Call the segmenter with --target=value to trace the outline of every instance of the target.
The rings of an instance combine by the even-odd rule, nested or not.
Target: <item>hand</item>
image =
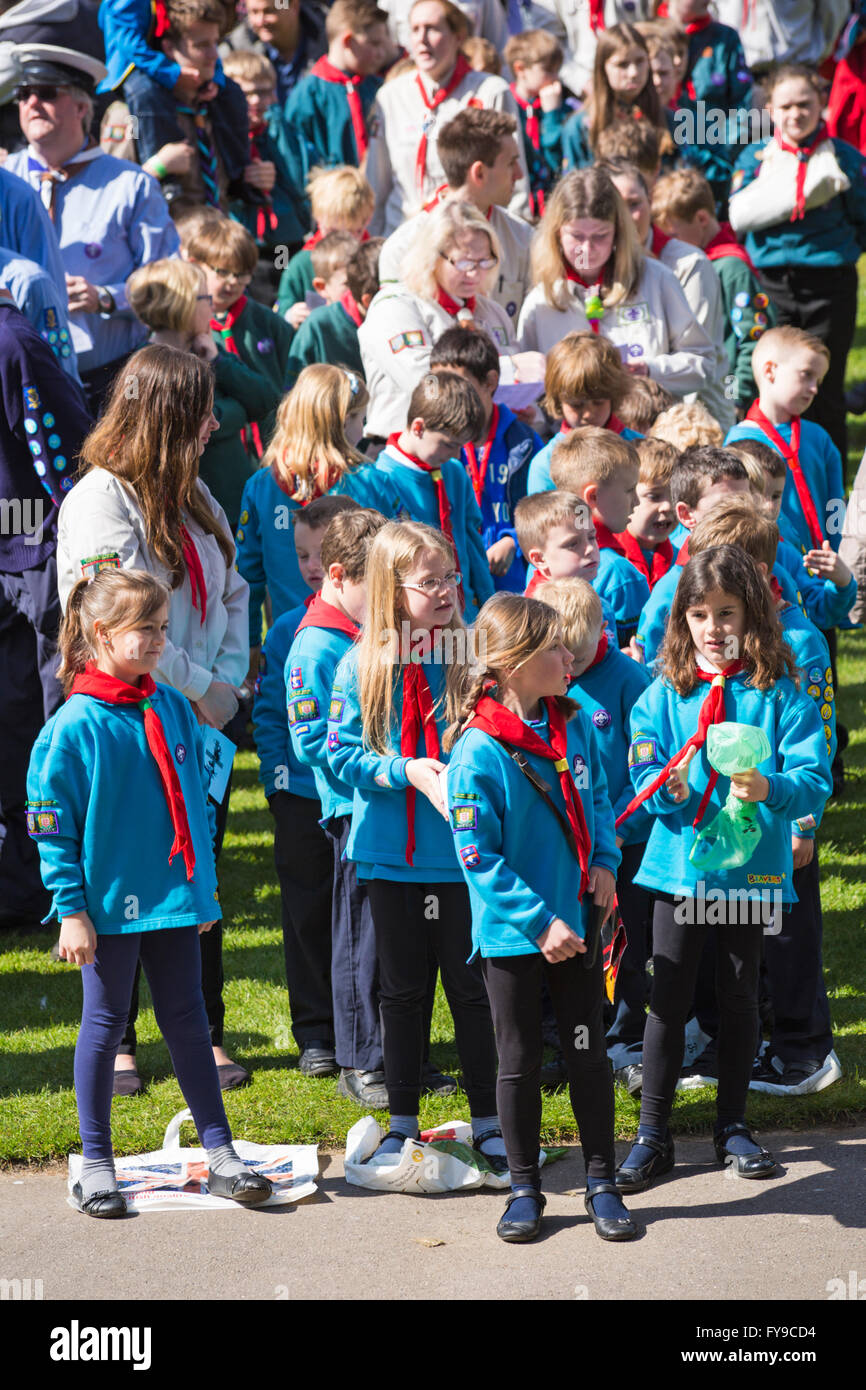
[[[258,160],[250,163],[244,168],[243,181],[268,194],[272,190],[276,181],[276,167],[271,161]]]
[[[513,538],[509,536],[503,536],[486,551],[491,573],[495,575],[505,575],[511,567],[516,550],[516,546]]]
[[[588,888],[594,899],[596,906],[605,909],[602,925],[608,920],[613,910],[616,887],[616,880],[614,874],[610,871],[600,866],[590,867],[588,879]]]
[[[82,911],[62,918],[58,954],[60,959],[79,966],[94,963],[97,935],[88,913]]]
[[[561,918],[555,918],[548,928],[537,939],[537,943],[545,959],[551,963],[558,963],[566,960],[577,954],[586,954],[586,945]]]
[[[809,864],[814,856],[815,839],[802,837],[797,835],[792,835],[793,870],[797,870]]]
[[[213,680],[203,696],[195,704],[202,723],[221,730],[236,713],[241,692],[237,687],[225,682]]]
[[[557,80],[541,88],[538,94],[540,99],[542,112],[557,110],[561,107],[563,99],[562,83]]]
[[[186,174],[191,169],[195,151],[191,143],[187,141],[167,142],[158,152],[147,161],[143,167],[149,172],[154,172],[149,166],[155,163],[160,163],[165,169],[168,174]]]
[[[310,308],[303,302],[299,301],[290,307],[290,308],[285,314],[285,318],[291,325],[295,329],[299,328],[311,312]]]
[[[249,661],[248,672],[244,682],[245,686],[253,690],[260,671],[260,661],[262,648],[260,644],[249,648]]]
[[[175,95],[182,103],[189,104],[196,98],[201,82],[201,75],[197,68],[181,64],[180,69],[180,74],[173,89]]]
[[[649,376],[649,371],[648,367],[645,363],[640,362],[636,363],[631,363],[627,364],[626,369],[630,374],[644,377]]]
[[[830,579],[837,588],[845,588],[850,581],[852,576],[851,571],[837,553],[833,551],[829,541],[825,540],[822,545],[821,549],[812,549],[803,556],[805,566],[814,573]]]
[[[513,412],[518,419],[532,428],[535,428],[540,418],[540,415],[534,403],[523,407],[518,410]]]
[[[419,791],[423,793],[438,812],[447,820],[448,814],[442,799],[438,773],[444,770],[445,764],[435,759],[425,757],[411,760],[406,766],[406,774],[411,784]]]
[[[645,664],[644,655],[643,651],[638,643],[636,635],[633,635],[630,639],[628,646],[621,649],[624,653],[641,665]]]
[[[188,349],[191,353],[207,363],[216,360],[218,353],[216,344],[211,330],[205,330],[191,339]]]
[[[199,87],[197,93],[197,101],[206,103],[212,101],[218,94],[219,89],[214,81],[210,81]]]
[[[540,382],[544,380],[545,368],[545,359],[544,354],[533,351],[527,351],[511,355],[511,360],[514,366],[515,376],[515,381],[528,382]]]
[[[70,313],[76,312],[99,313],[98,292],[97,287],[92,284],[81,276],[71,276],[67,274],[65,278],[68,298],[68,309]]]
[[[679,804],[687,800],[690,795],[690,790],[688,780],[688,772],[689,766],[697,750],[692,745],[672,770],[665,784],[665,788],[674,801]]]
[[[210,931],[218,919],[213,919],[215,920],[199,924],[198,929],[198,934],[200,935]]]
[[[755,803],[765,801],[769,793],[769,782],[765,776],[753,768],[741,773],[731,775],[731,790],[734,795],[744,802]]]

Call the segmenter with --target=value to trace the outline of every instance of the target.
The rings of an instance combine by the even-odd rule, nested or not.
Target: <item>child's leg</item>
[[[427,902],[424,922],[438,958],[443,987],[454,1021],[456,1043],[462,1069],[464,1084],[473,1118],[496,1116],[496,1078],[497,1056],[491,1012],[479,960],[467,965],[467,958],[471,951],[471,909],[468,891],[463,883],[440,883],[421,886]]]
[[[782,931],[764,936],[764,948],[771,998],[774,1010],[774,1026],[768,1050],[769,1057],[777,1056],[783,1065],[816,1062],[823,1064],[833,1047],[832,1028],[822,965],[822,941],[823,923],[820,895],[820,872],[817,849],[812,861],[794,872],[793,886],[800,900],[775,923]]]
[[[543,975],[543,958],[537,952],[525,955],[481,959],[481,970],[490,1004],[499,1056],[499,1069],[496,1090],[497,1109],[502,1130],[513,1187],[541,1188],[538,1161],[542,1107],[540,1076],[543,1048],[541,1016],[541,987]]]
[[[228,79],[215,98],[208,105],[215,139],[229,182],[240,179],[249,160],[248,121],[246,99],[240,87],[233,81]]]
[[[110,1117],[115,1055],[127,1021],[133,980],[138,960],[141,932],[118,935],[98,934],[94,963],[82,967],[83,1008],[82,1020],[74,1055],[74,1081],[84,1159],[101,1163],[107,1172],[113,1175],[113,1156]],[[91,1190],[82,1182],[85,1199],[92,1191],[112,1189],[115,1184],[99,1181]]]
[[[379,1014],[379,987],[375,935],[366,886],[358,882],[356,865],[343,856],[351,828],[351,817],[343,816],[328,821],[326,831],[333,850],[333,903],[331,917],[332,949],[332,984],[336,1057],[340,1067],[364,1072],[380,1071],[382,1067],[382,1047]]]
[[[622,846],[622,860],[617,875],[617,897],[627,940],[617,977],[614,1001],[615,1017],[608,1030],[606,1039],[608,1054],[615,1071],[640,1060],[642,1053],[648,991],[646,970],[651,930],[653,898],[649,891],[633,882],[647,845],[643,843]]]
[[[136,69],[131,72],[123,83],[123,93],[132,116],[138,123],[133,129],[140,163],[144,163],[158,152],[165,144],[183,140],[184,136],[176,116],[176,103],[170,91]]]
[[[424,1006],[428,978],[426,925],[424,919],[424,885],[376,879],[366,884],[373,921],[379,965],[380,1005],[384,1067],[391,1116],[418,1117],[424,1034]]]
[[[691,1006],[700,958],[707,932],[706,926],[689,921],[688,902],[678,906],[658,898],[654,905],[653,928],[653,979],[650,1007],[644,1034],[643,1079],[640,1127],[664,1134],[668,1123],[683,1055],[685,1023]]]
[[[578,955],[556,964],[543,963],[557,1019],[561,1043],[568,1073],[571,1104],[577,1122],[588,1177],[612,1181],[614,1173],[614,1094],[613,1079],[606,1052],[603,1025],[603,974],[600,950],[592,970],[585,969],[582,956]]]
[[[717,1129],[744,1119],[746,1098],[751,1077],[758,1034],[758,988],[762,950],[763,921],[751,921],[757,903],[731,903],[728,909],[732,921],[716,926],[716,972],[719,1007]]]
[[[320,802],[280,790],[267,799],[275,821],[274,858],[280,885],[285,965],[293,1034],[300,1049],[311,1043],[334,1045],[334,1030],[331,973],[331,943],[334,864],[333,847],[318,822]]]

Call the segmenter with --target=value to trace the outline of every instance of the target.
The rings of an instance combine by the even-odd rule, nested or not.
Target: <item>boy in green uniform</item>
[[[357,246],[345,266],[345,288],[343,293],[332,298],[330,303],[313,311],[295,335],[288,367],[293,380],[305,366],[315,362],[332,363],[349,368],[363,376],[363,366],[358,340],[358,329],[379,286],[378,261],[383,238],[372,238]],[[318,269],[319,258],[328,250],[328,241],[346,234],[332,233],[313,250],[314,268]],[[334,274],[328,283],[332,286],[337,278]],[[322,292],[328,297],[327,288]]]

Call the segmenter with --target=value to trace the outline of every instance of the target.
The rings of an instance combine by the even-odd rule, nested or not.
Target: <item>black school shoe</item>
[[[535,1239],[539,1232],[542,1212],[546,1204],[546,1199],[538,1189],[527,1187],[520,1187],[510,1193],[506,1200],[505,1212],[497,1225],[496,1232],[500,1239],[509,1243],[528,1243]],[[529,1196],[535,1201],[537,1209],[535,1219],[530,1221],[508,1221],[508,1212],[515,1199]]]
[[[124,1217],[129,1213],[126,1201],[118,1189],[96,1193],[87,1199],[83,1198],[83,1192],[80,1182],[74,1184],[71,1194],[77,1209],[87,1215],[101,1219],[116,1219]]]
[[[622,1196],[620,1189],[611,1181],[586,1190],[584,1197],[585,1209],[592,1219],[597,1233],[601,1239],[609,1241],[626,1241],[636,1238],[637,1228],[631,1216],[623,1218],[605,1218],[597,1215],[592,1204],[595,1197],[602,1193],[607,1193]]]
[[[336,1059],[334,1046],[320,1040],[313,1040],[303,1044],[298,1064],[298,1068],[303,1075],[317,1078],[335,1075],[340,1071]]]
[[[269,1180],[253,1172],[227,1177],[209,1171],[207,1181],[208,1193],[233,1200],[240,1204],[248,1206],[258,1205],[265,1201],[272,1195],[273,1189]]]
[[[652,1150],[653,1154],[649,1160],[640,1165],[627,1167],[620,1165],[615,1174],[615,1184],[620,1194],[641,1192],[649,1188],[656,1179],[672,1170],[675,1160],[674,1142],[668,1132],[664,1142],[642,1135],[639,1130],[635,1143]]]
[[[741,1135],[753,1143],[757,1142],[744,1122],[735,1122],[728,1125],[714,1136],[714,1147],[718,1161],[733,1170],[736,1175],[743,1178],[758,1179],[770,1177],[776,1172],[777,1164],[772,1154],[759,1146],[756,1153],[742,1155],[730,1153],[726,1147],[727,1140],[735,1135]]]

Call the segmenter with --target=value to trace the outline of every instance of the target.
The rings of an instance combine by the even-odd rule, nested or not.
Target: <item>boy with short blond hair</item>
[[[505,47],[504,56],[515,77],[509,87],[520,112],[520,123],[529,172],[530,190],[530,213],[539,219],[544,213],[545,198],[562,172],[562,130],[567,115],[559,75],[564,55],[560,43],[552,33],[542,29],[528,29],[512,36]]]
[[[636,493],[637,501],[625,530],[617,536],[626,558],[645,577],[651,591],[673,564],[675,553],[671,538],[677,524],[671,497],[670,479],[679,452],[662,440],[646,439],[635,444],[640,469]]]
[[[346,165],[331,169],[313,168],[306,185],[312,216],[316,229],[285,267],[281,275],[275,309],[296,330],[311,311],[304,299],[313,288],[312,249],[324,236],[333,231],[348,232],[362,241],[375,206],[373,190],[360,170]]]
[[[722,446],[723,432],[715,418],[700,401],[690,402],[677,402],[657,417],[649,432],[651,437],[671,443],[680,453],[687,448],[709,445]]]

